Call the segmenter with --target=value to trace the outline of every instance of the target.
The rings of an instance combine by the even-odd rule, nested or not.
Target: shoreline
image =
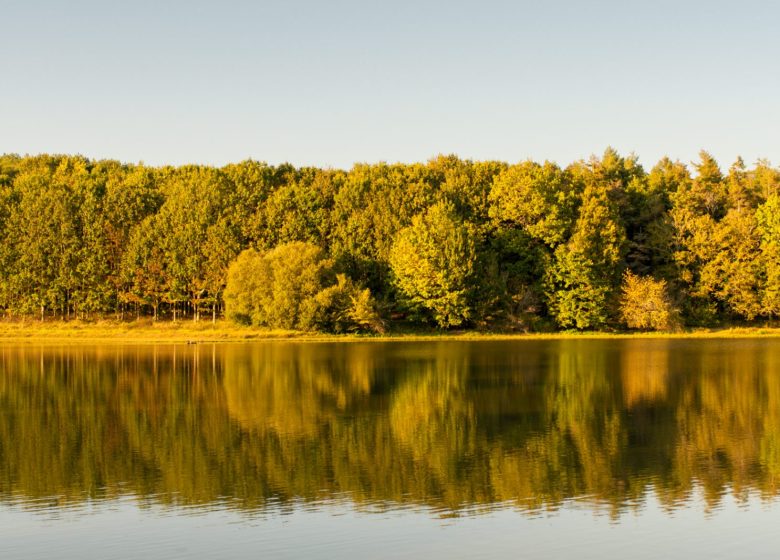
[[[691,329],[678,332],[585,331],[581,332],[569,331],[542,333],[521,333],[466,330],[445,332],[398,332],[379,335],[373,334],[335,334],[261,329],[237,326],[223,320],[214,324],[209,321],[196,323],[189,321],[161,321],[156,323],[148,320],[125,322],[102,320],[92,322],[76,320],[67,322],[42,322],[31,321],[0,321],[0,344],[95,344],[102,343],[125,344],[189,344],[267,342],[277,341],[296,342],[367,342],[459,341],[591,339],[634,339],[767,338],[780,338],[780,327],[735,327]]]

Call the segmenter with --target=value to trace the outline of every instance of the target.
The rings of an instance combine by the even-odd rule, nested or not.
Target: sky
[[[354,162],[421,162],[442,153],[477,160],[551,160],[563,165],[613,147],[623,154],[635,153],[648,169],[664,154],[689,164],[702,148],[711,152],[726,169],[740,154],[749,165],[761,157],[780,165],[780,1],[740,1],[495,1],[426,0],[232,1],[0,0],[0,153],[67,153],[154,165],[196,163],[219,165],[246,159],[348,169]]]

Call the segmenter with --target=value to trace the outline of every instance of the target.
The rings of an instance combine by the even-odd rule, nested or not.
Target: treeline
[[[635,158],[607,149],[603,155],[562,168],[553,163],[474,162],[443,155],[424,164],[358,164],[348,171],[245,162],[218,168],[202,166],[152,167],[71,156],[0,156],[0,307],[6,315],[67,318],[99,315],[210,318],[222,316],[229,266],[248,248],[261,258],[277,248],[276,257],[315,245],[333,286],[331,300],[372,296],[371,318],[428,325],[533,329],[554,328],[598,329],[622,322],[630,326],[713,325],[736,321],[775,320],[780,314],[780,171],[762,160],[750,169],[739,159],[725,173],[706,151],[691,171],[686,165],[663,158],[648,174]],[[318,324],[339,324],[332,316]],[[651,316],[661,308],[666,320]]]

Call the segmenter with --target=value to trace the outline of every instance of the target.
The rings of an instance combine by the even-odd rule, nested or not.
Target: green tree
[[[280,245],[264,253],[251,249],[243,251],[228,269],[227,285],[224,294],[227,314],[230,319],[246,324],[278,329],[293,329],[308,330],[315,327],[319,307],[315,299],[318,293],[328,284],[332,274],[332,264],[317,245],[303,242],[294,242]]]
[[[339,186],[344,180],[344,173],[339,171],[326,171],[310,168],[300,171],[295,181],[281,186],[272,193],[264,203],[264,231],[260,245],[270,248],[282,243],[294,241],[304,241],[326,246],[328,239],[328,233],[331,229],[331,216],[334,196]]]
[[[223,216],[218,221],[207,228],[205,240],[202,248],[204,263],[196,283],[197,293],[201,296],[196,305],[195,319],[199,319],[199,310],[202,303],[207,303],[211,306],[212,322],[216,322],[218,308],[226,285],[229,266],[240,252],[240,226],[231,222],[229,217]]]
[[[739,158],[724,176],[712,156],[702,151],[693,178],[685,165],[663,158],[647,175],[634,155],[622,156],[610,147],[600,155],[561,168],[551,163],[476,162],[442,155],[422,164],[356,164],[349,172],[247,161],[217,169],[209,166],[151,167],[67,156],[0,156],[0,312],[64,318],[114,312],[120,317],[129,306],[141,314],[199,317],[207,308],[215,320],[223,307],[228,266],[244,248],[266,251],[294,240],[315,244],[345,278],[324,283],[319,303],[300,312],[334,329],[357,329],[348,319],[353,299],[388,313],[413,310],[413,319],[444,324],[496,325],[523,329],[545,327],[550,319],[567,328],[596,328],[617,317],[617,298],[623,270],[665,281],[688,324],[714,325],[725,320],[780,316],[780,279],[773,213],[780,187],[780,171],[761,159],[751,169]],[[410,274],[421,262],[427,275]],[[430,225],[434,215],[443,227]],[[411,250],[410,238],[422,249]],[[395,271],[393,262],[408,272]]]
[[[561,245],[554,253],[553,262],[548,265],[545,276],[547,304],[552,315],[558,326],[564,328],[588,329],[601,327],[607,322],[608,316],[607,304],[610,293],[610,285],[595,274],[592,263],[581,251]]]
[[[740,209],[732,209],[715,227],[712,233],[711,257],[701,266],[699,292],[702,296],[714,297],[727,311],[750,321],[762,313],[762,293],[765,281],[760,252],[761,235],[758,229],[755,212],[747,207]]]
[[[122,267],[123,301],[136,305],[136,311],[139,316],[143,305],[151,307],[154,320],[158,319],[161,305],[169,291],[171,279],[167,271],[165,254],[159,239],[159,233],[155,228],[156,221],[154,216],[149,216],[134,229],[123,256]]]
[[[209,246],[209,234],[230,235],[234,231],[228,227],[214,229],[215,225],[223,218],[228,210],[226,206],[230,184],[225,175],[217,170],[205,167],[188,166],[167,171],[161,179],[165,201],[148,226],[154,231],[151,237],[163,254],[163,273],[167,290],[164,301],[172,305],[175,320],[179,304],[187,304],[190,308],[194,319],[198,317],[199,304],[205,300],[209,264],[203,249]]]
[[[652,275],[666,280],[672,288],[679,284],[679,270],[674,258],[676,230],[670,212],[672,208],[672,201],[677,191],[690,188],[691,178],[687,167],[679,161],[672,162],[668,157],[663,157],[652,169],[645,182],[645,191],[639,194],[635,191],[633,204],[637,207],[637,221],[629,240],[631,247],[627,256],[627,263],[634,273],[642,275]]]
[[[759,203],[767,201],[770,196],[774,194],[780,194],[780,170],[773,168],[767,160],[763,159],[759,159],[754,168],[747,173],[752,186],[752,191],[756,193]]]
[[[157,186],[154,170],[141,165],[112,169],[107,178],[102,217],[105,231],[106,253],[106,262],[109,272],[109,282],[115,294],[116,302],[123,313],[127,304],[140,304],[142,295],[137,289],[134,293],[132,279],[139,270],[125,270],[124,266],[133,263],[134,268],[138,263],[137,259],[126,256],[131,249],[138,249],[133,237],[142,222],[156,213],[163,202],[163,197]]]
[[[550,247],[554,247],[563,242],[569,237],[576,220],[576,210],[579,203],[579,197],[569,177],[555,164],[546,161],[543,165],[529,161],[510,167],[497,177],[489,196],[489,215],[496,227],[522,229],[534,238],[540,240]]]
[[[70,308],[70,298],[76,285],[75,274],[80,244],[77,223],[78,207],[72,175],[79,174],[78,180],[84,180],[89,175],[85,160],[77,158],[72,162],[66,157],[37,156],[24,161],[14,182],[14,197],[17,201],[10,210],[6,223],[7,233],[5,240],[4,262],[6,293],[11,309],[20,313],[39,313],[42,319],[47,309],[65,316]]]
[[[451,204],[443,202],[434,205],[426,212],[415,217],[410,226],[401,231],[391,249],[390,260],[396,286],[413,309],[427,311],[439,326],[444,328],[461,325],[472,318],[472,307],[471,292],[474,279],[476,256],[476,241],[469,224],[461,222],[457,217]]]
[[[414,216],[423,211],[435,200],[435,183],[428,168],[420,164],[406,165],[381,163],[376,165],[358,164],[349,171],[344,183],[335,196],[332,217],[333,228],[330,234],[331,253],[341,269],[353,279],[392,300],[394,295],[389,266],[389,257],[392,245],[399,231],[408,226]]]
[[[477,300],[480,307],[489,306],[491,297],[497,299],[492,307],[486,311],[496,313],[494,318],[506,323],[507,327],[528,330],[538,324],[544,311],[543,280],[546,265],[550,262],[551,254],[549,248],[539,240],[532,237],[523,229],[499,228],[493,231],[488,241],[488,246],[480,251],[481,262],[487,262],[488,267],[481,263],[484,270],[476,275],[481,279],[478,285]],[[495,273],[489,269],[491,265],[495,267]]]
[[[751,179],[744,162],[739,156],[729,170],[728,176],[725,179],[725,187],[726,201],[728,208],[739,211],[744,210],[755,209],[757,205],[760,193],[756,191],[755,184]]]
[[[7,310],[12,307],[15,296],[11,291],[9,280],[11,271],[9,265],[11,264],[7,240],[9,235],[7,228],[7,223],[16,203],[16,194],[13,187],[15,178],[18,172],[19,159],[17,156],[5,155],[0,157],[0,308]]]
[[[439,199],[449,201],[454,207],[456,212],[462,217],[478,226],[480,226],[489,220],[489,196],[493,182],[498,175],[507,168],[505,164],[493,161],[479,162],[474,162],[470,160],[463,160],[454,155],[445,156],[441,155],[428,162],[427,168],[431,175],[431,179],[436,185]]]
[[[249,160],[225,166],[221,170],[230,184],[226,206],[230,208],[231,214],[231,220],[238,228],[242,245],[251,245],[257,248],[268,248],[266,238],[268,227],[266,223],[265,203],[275,190],[295,180],[297,173],[293,166],[286,164],[274,167],[262,162]]]
[[[772,194],[757,210],[756,216],[760,238],[760,256],[761,264],[765,272],[765,282],[762,300],[762,315],[773,317],[780,317],[780,195]]]
[[[716,237],[719,222],[725,214],[726,206],[726,197],[722,175],[716,161],[707,152],[701,151],[700,156],[700,163],[696,164],[697,175],[690,184],[682,183],[672,196],[672,208],[668,214],[673,231],[671,242],[672,258],[676,269],[677,287],[683,297],[683,312],[692,324],[710,324],[717,320],[719,312],[719,304],[711,285],[702,281],[702,271],[706,264],[715,259],[718,252],[718,243]]]
[[[606,191],[589,186],[583,194],[583,200],[573,235],[566,244],[558,246],[546,271],[545,288],[550,310],[558,325],[564,328],[588,329],[600,327],[606,323],[610,313],[610,301],[621,275],[626,243],[625,232],[620,224],[617,210],[611,202]]]
[[[708,215],[717,220],[724,216],[727,202],[726,189],[720,169],[716,160],[707,151],[700,151],[700,162],[694,164],[697,174],[691,183],[681,183],[673,196],[675,207],[683,207],[688,209],[695,215]]]

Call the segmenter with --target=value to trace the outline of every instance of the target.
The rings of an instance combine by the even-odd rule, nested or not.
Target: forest
[[[648,173],[634,155],[624,156],[609,147],[603,154],[562,167],[554,163],[473,161],[447,155],[416,164],[356,164],[349,171],[246,161],[217,168],[197,165],[155,167],[65,155],[0,156],[0,312],[9,319],[28,317],[43,320],[108,317],[119,319],[214,320],[224,317],[262,327],[336,332],[392,330],[397,327],[534,331],[566,330],[657,329],[776,322],[780,314],[780,171],[762,159],[749,168],[740,158],[725,171],[706,151],[691,166],[664,157]]]

